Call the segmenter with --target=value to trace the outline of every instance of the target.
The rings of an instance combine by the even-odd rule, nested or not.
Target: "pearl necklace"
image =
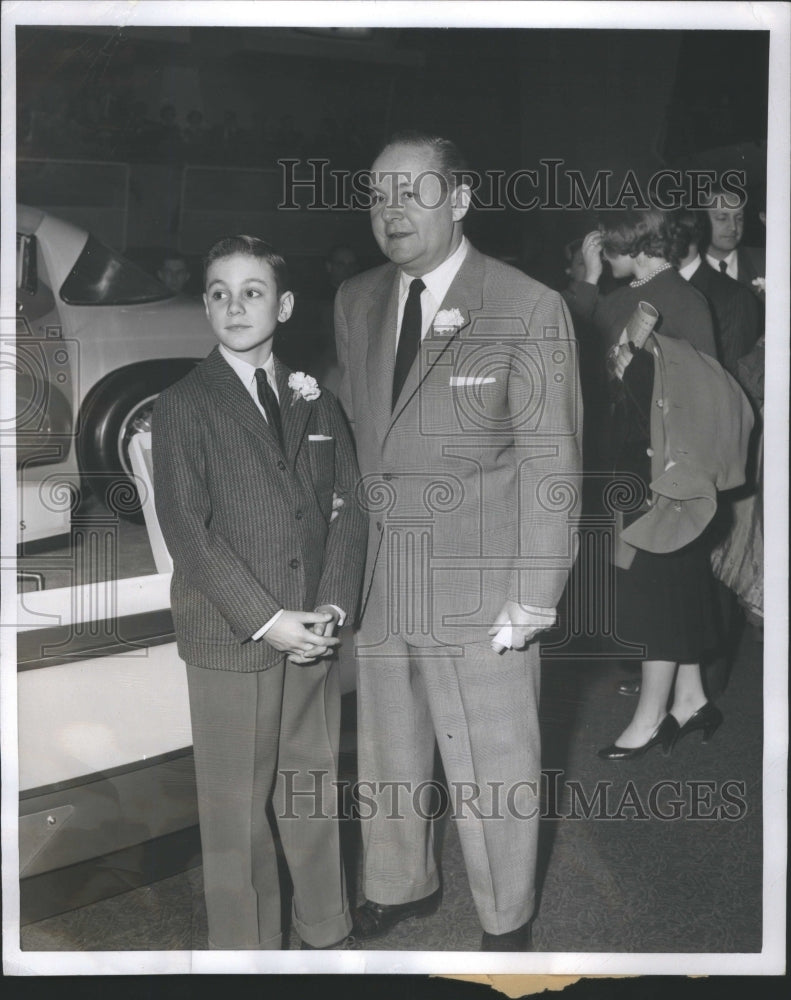
[[[655,276],[673,266],[668,261],[664,261],[661,265],[649,274],[641,278],[631,281],[629,285],[630,288],[636,288],[641,286],[652,280]]]

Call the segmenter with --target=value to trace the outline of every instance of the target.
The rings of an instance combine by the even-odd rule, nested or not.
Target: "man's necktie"
[[[720,260],[719,265],[719,269],[721,273],[726,274],[727,274],[727,262],[724,260]]]
[[[404,383],[416,356],[421,339],[422,317],[420,297],[425,285],[421,278],[416,278],[411,282],[404,310],[397,350],[392,392],[391,408],[394,409]]]
[[[258,367],[255,371],[258,398],[263,408],[270,426],[274,431],[282,451],[285,451],[284,446],[282,426],[279,403],[276,395],[269,383],[265,370]]]

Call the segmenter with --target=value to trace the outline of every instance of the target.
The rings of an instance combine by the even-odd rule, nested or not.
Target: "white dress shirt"
[[[726,257],[721,259],[727,264],[726,274],[734,279],[738,281],[738,261],[737,250],[733,249]],[[708,261],[715,270],[720,270],[720,259],[713,257],[707,253],[706,257]]]
[[[469,243],[463,236],[459,247],[433,271],[421,276],[425,286],[420,298],[422,322],[421,329],[421,340],[425,337],[433,322],[434,318],[465,258]],[[411,283],[415,278],[401,271],[400,279],[397,324],[396,329],[396,352],[401,328],[406,301]]]
[[[255,374],[257,367],[239,358],[227,350],[221,343],[219,351],[239,378],[261,414],[266,419],[266,414],[259,399]],[[269,358],[262,366],[266,374],[268,382],[279,402],[279,396],[276,382],[274,362],[274,355],[270,354]],[[255,641],[261,639],[282,615],[285,609],[280,608],[251,638]],[[334,605],[330,605],[339,613],[339,627],[345,623],[345,612],[341,609]]]

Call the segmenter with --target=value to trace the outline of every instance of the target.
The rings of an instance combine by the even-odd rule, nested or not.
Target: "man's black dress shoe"
[[[353,912],[353,921],[352,938],[364,940],[378,937],[386,933],[399,922],[412,917],[421,917],[431,915],[438,909],[441,899],[441,890],[437,889],[434,893],[422,899],[402,904],[386,905],[367,900]]]
[[[650,738],[645,744],[632,748],[627,748],[614,744],[598,751],[598,756],[602,759],[614,761],[628,760],[640,757],[649,749],[656,745],[661,745],[665,756],[670,754],[679,734],[679,726],[677,721],[671,714],[667,714]]]
[[[532,920],[513,930],[499,935],[483,932],[480,951],[485,952],[529,952],[533,950],[532,939]]]

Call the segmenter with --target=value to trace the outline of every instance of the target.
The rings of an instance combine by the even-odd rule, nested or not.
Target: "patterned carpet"
[[[699,732],[684,739],[668,759],[655,750],[635,762],[615,764],[600,761],[594,752],[622,731],[635,702],[616,693],[616,685],[625,675],[618,665],[577,661],[544,663],[541,711],[548,798],[544,808],[539,861],[541,897],[533,934],[537,951],[566,952],[747,953],[761,950],[762,886],[762,647],[748,629],[742,639],[728,689],[718,701],[726,720],[709,745],[701,745]],[[199,866],[174,877],[21,928],[21,947],[33,951],[205,949],[207,930]],[[477,951],[481,932],[468,886],[454,824],[443,820],[441,837],[444,896],[440,911],[426,919],[405,921],[376,943],[376,950]],[[349,823],[345,831],[352,885],[357,862],[357,831]],[[347,696],[344,746],[353,747],[353,707]],[[290,948],[299,948],[298,936],[291,934]],[[345,754],[347,769],[353,766],[353,756]]]

